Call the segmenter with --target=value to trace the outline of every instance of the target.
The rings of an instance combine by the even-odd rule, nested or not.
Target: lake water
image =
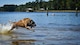
[[[30,18],[35,21],[35,22],[37,26],[32,30],[36,30],[35,31],[31,31],[24,28],[20,28],[13,31],[12,33],[8,34],[0,34],[0,45],[80,45],[80,13],[78,13],[78,16],[74,16],[77,14],[74,12],[49,12],[48,16],[47,17],[46,12],[0,12],[0,24],[5,24],[9,22],[7,21],[14,21],[12,22],[17,21],[18,21],[24,18]]]

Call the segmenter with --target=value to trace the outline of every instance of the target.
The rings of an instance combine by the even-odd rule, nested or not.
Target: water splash
[[[5,24],[0,24],[0,33],[8,33],[8,30],[9,32],[13,24],[9,23]]]

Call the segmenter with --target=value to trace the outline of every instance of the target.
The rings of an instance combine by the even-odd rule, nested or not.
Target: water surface
[[[34,32],[26,29],[24,28],[20,28],[15,30],[11,33],[2,35],[1,33],[0,35],[0,45],[6,45],[4,44],[9,45],[80,45],[80,13],[78,13],[78,16],[75,16],[76,13],[74,12],[69,12],[71,13],[67,12],[63,13],[65,12],[49,12],[49,14],[47,17],[46,12],[0,12],[0,24],[4,24],[8,23],[9,20],[14,22],[15,21],[22,20],[20,19],[27,18],[31,18],[32,19],[36,22],[37,26],[32,30],[36,30]]]

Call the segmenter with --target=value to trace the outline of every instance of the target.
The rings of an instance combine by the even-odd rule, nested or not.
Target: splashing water
[[[5,24],[0,24],[0,33],[8,33],[8,30],[9,32],[13,24],[9,23]]]

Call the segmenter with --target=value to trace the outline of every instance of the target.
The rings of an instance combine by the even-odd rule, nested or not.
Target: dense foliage
[[[28,7],[29,8],[30,8],[34,10],[34,11],[38,10],[37,11],[41,9],[42,7],[45,11],[48,7],[48,10],[75,10],[77,8],[79,11],[80,9],[80,0],[51,0],[47,1],[41,0],[36,0],[33,2],[27,2],[27,3],[23,5],[18,5],[20,6],[16,5],[5,5],[2,7],[0,7],[0,11],[26,11]]]

